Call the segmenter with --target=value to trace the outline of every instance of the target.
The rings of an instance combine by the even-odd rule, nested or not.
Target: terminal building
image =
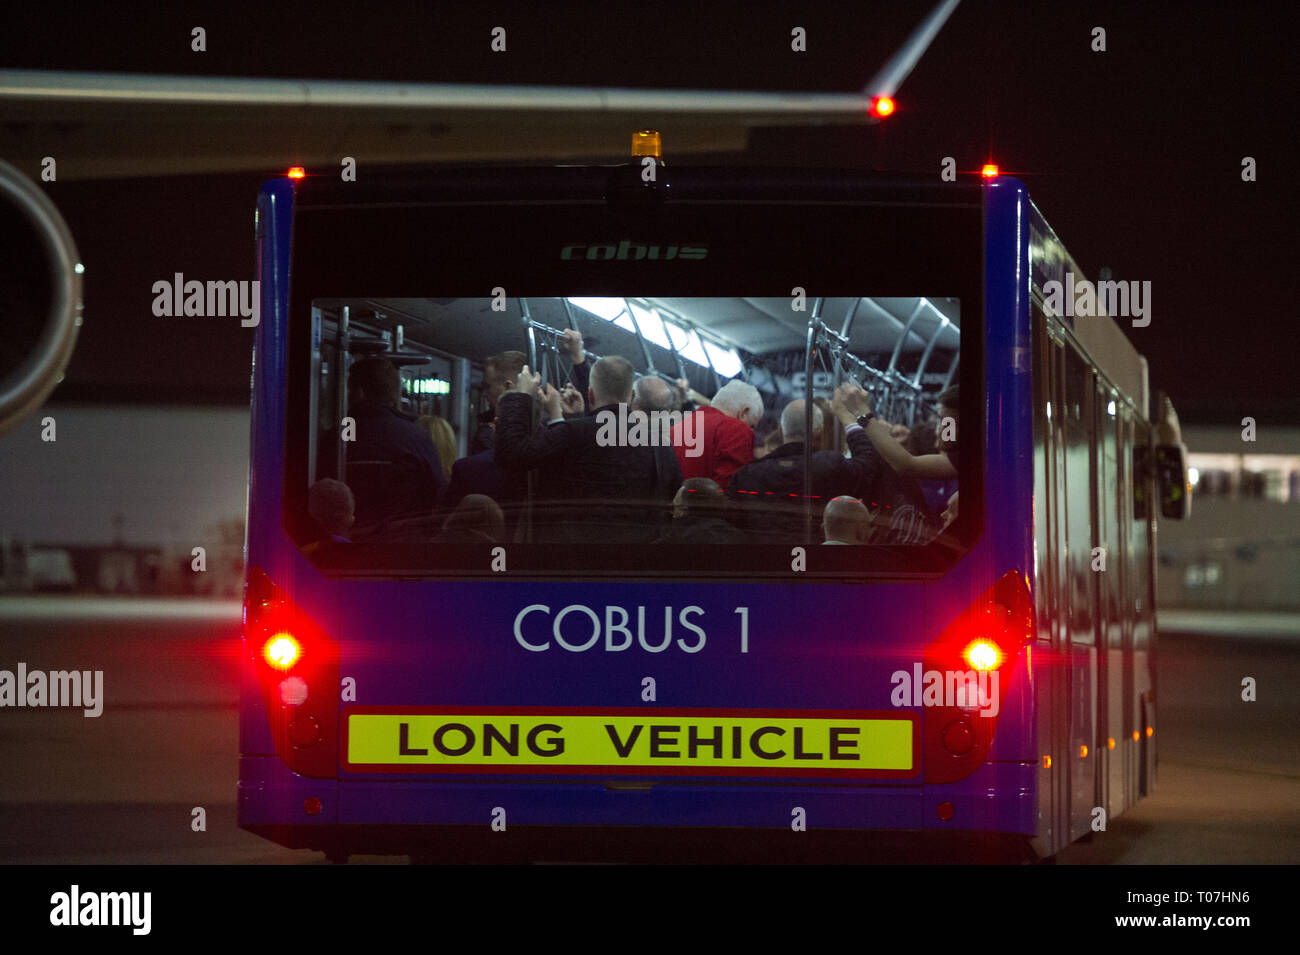
[[[1158,526],[1157,605],[1163,607],[1272,611],[1300,609],[1300,428],[1258,428],[1253,441],[1243,440],[1243,427],[1183,426],[1183,439],[1189,450],[1189,479],[1192,484],[1192,509],[1189,521],[1161,521]]]

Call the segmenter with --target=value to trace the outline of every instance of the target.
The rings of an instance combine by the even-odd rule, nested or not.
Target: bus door
[[[1151,426],[1144,419],[1135,416],[1131,455],[1133,482],[1133,520],[1130,525],[1132,553],[1130,581],[1132,587],[1129,608],[1133,630],[1133,668],[1134,676],[1131,748],[1135,751],[1137,796],[1149,795],[1154,788],[1155,758],[1148,731],[1155,728],[1156,672],[1154,610],[1154,513],[1155,503],[1152,471]]]
[[[1064,589],[1067,603],[1066,639],[1069,679],[1069,730],[1063,757],[1068,767],[1071,841],[1089,832],[1093,809],[1098,803],[1095,745],[1098,708],[1097,583],[1099,554],[1097,550],[1097,474],[1095,466],[1095,373],[1071,343],[1064,348],[1063,419],[1065,493],[1062,520],[1065,545],[1067,583]]]
[[[1037,588],[1038,614],[1049,660],[1062,661],[1069,659],[1069,616],[1066,520],[1065,415],[1064,381],[1066,344],[1060,329],[1044,315],[1040,303],[1035,304],[1035,330],[1038,342],[1035,381],[1039,390],[1036,405],[1041,448],[1036,466],[1035,511],[1039,572]],[[1038,848],[1047,855],[1068,842],[1070,809],[1067,743],[1069,735],[1070,667],[1058,665],[1045,667],[1040,690],[1040,715],[1037,727],[1041,750],[1039,828],[1046,844]]]
[[[1098,575],[1099,599],[1097,636],[1102,677],[1100,681],[1099,722],[1096,746],[1102,799],[1098,804],[1105,807],[1108,817],[1119,815],[1129,803],[1124,786],[1123,756],[1117,750],[1122,733],[1126,690],[1131,684],[1131,660],[1126,648],[1127,637],[1123,609],[1126,556],[1125,540],[1127,524],[1123,517],[1128,485],[1122,478],[1121,415],[1122,400],[1115,390],[1103,385],[1098,388],[1097,410],[1099,419],[1097,457],[1098,514],[1100,537],[1097,545],[1104,548],[1104,569]]]

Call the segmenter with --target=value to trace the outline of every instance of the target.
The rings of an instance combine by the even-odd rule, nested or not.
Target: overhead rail
[[[870,394],[873,411],[886,420],[912,427],[921,419],[939,410],[934,403],[926,400],[922,378],[942,335],[946,332],[959,336],[961,331],[927,299],[921,298],[901,328],[888,366],[881,370],[848,350],[853,324],[864,302],[883,310],[870,299],[860,297],[848,311],[843,324],[837,329],[823,319],[824,299],[815,300],[806,335],[805,366],[805,398],[811,402],[814,372],[819,369],[831,373],[834,387],[846,380],[852,380]],[[912,334],[917,319],[928,305],[939,317],[938,325],[927,341],[916,371],[909,376],[899,371],[898,360],[907,337]],[[956,368],[955,354],[944,385],[951,381]],[[811,427],[811,414],[809,410],[807,426]]]

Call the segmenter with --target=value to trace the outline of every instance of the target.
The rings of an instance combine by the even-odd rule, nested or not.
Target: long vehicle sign
[[[919,739],[915,715],[909,712],[772,710],[531,708],[487,708],[351,707],[344,711],[343,769],[353,772],[452,773],[534,773],[818,776],[907,778],[918,774]]]

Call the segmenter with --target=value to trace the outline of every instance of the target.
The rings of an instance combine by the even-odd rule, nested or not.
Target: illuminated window
[[[569,298],[570,303],[590,313],[608,321],[615,321],[626,311],[623,298],[579,298]]]
[[[739,373],[742,368],[742,363],[734,351],[707,340],[703,341],[704,347],[712,361],[714,367],[719,374],[725,377],[730,377]]]
[[[665,348],[670,348],[670,342],[662,321],[657,313],[633,303],[631,307],[636,319],[636,324],[645,340]]]
[[[693,330],[683,330],[687,338],[684,346],[679,345],[679,352],[682,357],[706,368],[710,365],[708,359],[700,342],[698,334]]]

